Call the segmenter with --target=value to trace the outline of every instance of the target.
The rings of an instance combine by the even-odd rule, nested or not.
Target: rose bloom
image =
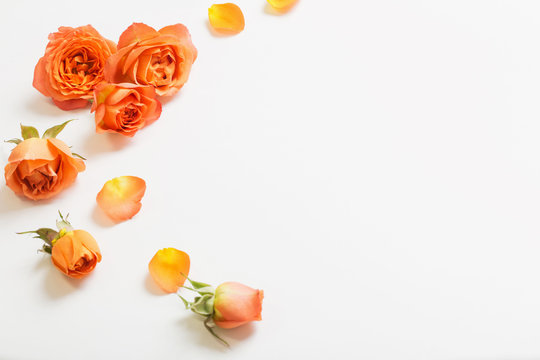
[[[134,136],[137,131],[159,118],[162,109],[161,104],[155,97],[156,96],[154,88],[150,86],[140,86],[128,83],[116,84],[112,84],[103,82],[97,86],[94,91],[94,100],[91,111],[96,112],[95,117],[96,130],[98,133],[103,132],[115,132],[130,137]]]
[[[102,37],[91,25],[76,28],[66,27],[60,27],[58,31],[49,35],[49,42],[46,48],[44,56],[39,60],[35,68],[33,86],[44,95],[52,98],[54,103],[63,110],[68,110],[85,107],[93,95],[93,88],[103,80],[103,71],[107,58],[117,51],[115,43]]]
[[[213,321],[216,325],[222,328],[234,328],[249,322],[261,320],[262,302],[264,295],[263,290],[257,290],[236,282],[227,282],[218,286],[215,292]]]
[[[74,278],[81,278],[93,271],[97,263],[101,261],[102,257],[97,243],[93,237],[87,232],[83,230],[75,230],[68,232],[53,243],[51,255],[53,264],[62,272],[68,276]]]
[[[79,172],[85,171],[85,165],[83,160],[73,157],[71,150],[64,142],[58,139],[54,138],[43,139],[39,138],[30,138],[23,141],[13,149],[8,159],[8,163],[5,167],[5,177],[7,186],[11,188],[17,194],[26,196],[28,198],[35,200],[47,199],[56,195],[74,182]]]
[[[141,85],[152,85],[159,96],[170,96],[176,93],[184,84],[187,80],[193,63],[197,56],[197,51],[192,43],[190,35],[186,27],[182,23],[165,27],[158,31],[147,25],[140,23],[134,23],[124,31],[120,37],[118,45],[118,52],[110,57],[105,67],[105,79],[112,83],[121,83],[126,82]]]

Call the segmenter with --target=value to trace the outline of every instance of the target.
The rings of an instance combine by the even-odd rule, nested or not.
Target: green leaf
[[[16,234],[26,234],[33,233],[38,235],[33,238],[38,238],[43,240],[46,244],[50,245],[52,244],[52,240],[58,235],[58,232],[52,229],[48,228],[40,228],[40,229],[33,231],[19,232]]]
[[[59,125],[54,126],[46,130],[42,137],[43,139],[52,138],[56,138],[56,137],[64,128],[67,124],[76,119],[71,119]]]
[[[87,160],[87,159],[80,155],[76,153],[72,152],[72,155],[79,158],[83,160]]]
[[[21,134],[24,140],[31,138],[39,138],[39,133],[37,129],[31,126],[25,126],[21,124]]]
[[[9,143],[13,143],[17,145],[22,142],[22,140],[17,138],[13,138],[15,139],[6,140],[3,142]]]

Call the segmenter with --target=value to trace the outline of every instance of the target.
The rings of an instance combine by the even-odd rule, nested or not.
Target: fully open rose
[[[17,194],[35,200],[47,199],[53,197],[73,183],[79,172],[85,171],[85,165],[82,159],[76,158],[68,146],[62,141],[55,137],[69,121],[47,130],[41,139],[35,128],[22,126],[23,140],[13,139],[8,141],[18,144],[12,151],[8,159],[8,163],[5,167],[5,176],[6,184]]]
[[[158,31],[147,25],[140,23],[134,23],[124,31],[120,37],[118,45],[118,52],[109,58],[105,68],[105,78],[108,82],[115,83],[127,82],[142,85],[152,85],[159,96],[170,96],[176,93],[185,83],[188,79],[192,65],[197,56],[197,51],[191,40],[191,36],[185,26],[181,24],[167,26]]]
[[[103,70],[106,62],[110,55],[116,52],[116,47],[115,43],[102,37],[91,25],[74,28],[68,27],[60,27],[58,31],[49,35],[49,42],[46,48],[44,56],[39,60],[35,68],[33,86],[44,95],[52,98],[55,104],[63,110],[69,110],[84,107],[88,104],[88,100],[92,98],[94,87],[103,80]]]

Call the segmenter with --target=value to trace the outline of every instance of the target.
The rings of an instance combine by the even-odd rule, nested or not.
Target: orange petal
[[[240,8],[236,5],[232,3],[227,3],[223,4],[215,4],[211,6],[208,10],[208,14],[210,23],[212,27],[216,30],[220,32],[229,33],[239,33],[244,29],[245,23],[244,17],[242,12]]]
[[[166,248],[158,251],[151,260],[148,266],[151,275],[155,282],[159,285],[161,289],[168,293],[175,293],[183,285],[189,273],[190,265],[190,258],[185,252],[172,248]]]
[[[274,8],[280,10],[285,10],[293,6],[298,0],[267,0],[270,5]]]
[[[118,45],[118,49],[122,48],[141,41],[158,36],[160,35],[155,29],[143,23],[133,23],[122,33],[119,39]]]
[[[146,184],[144,180],[140,178],[132,176],[121,176],[107,181],[101,190],[97,195],[96,199],[99,207],[115,222],[119,222],[131,219],[134,215],[138,213],[142,205],[140,201],[144,195],[146,188]]]

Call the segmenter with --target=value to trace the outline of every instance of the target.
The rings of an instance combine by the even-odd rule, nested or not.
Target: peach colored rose
[[[97,263],[101,261],[102,257],[97,243],[93,237],[87,232],[83,230],[75,230],[66,232],[62,236],[62,230],[60,236],[57,240],[53,240],[52,250],[51,254],[53,264],[62,272],[68,276],[74,278],[81,278],[93,271]]]
[[[34,200],[48,199],[56,195],[74,182],[79,172],[84,171],[85,167],[83,160],[74,157],[69,147],[61,140],[54,138],[41,138],[33,137],[20,142],[12,151],[8,159],[8,163],[5,167],[5,178],[7,186],[11,188],[15,193],[22,195]]]
[[[110,57],[105,67],[105,78],[108,82],[115,83],[129,82],[139,85],[152,85],[159,96],[170,96],[176,93],[185,83],[188,79],[192,65],[197,56],[197,51],[191,40],[191,36],[184,25],[178,24],[165,27],[158,31],[147,25],[140,23],[134,23],[124,31],[120,37],[118,45],[118,52]]]
[[[35,68],[33,86],[44,95],[52,98],[55,104],[63,110],[69,110],[84,107],[88,104],[88,100],[92,98],[94,87],[103,80],[103,71],[106,61],[116,50],[116,46],[113,42],[102,37],[91,25],[74,28],[68,27],[60,27],[58,31],[49,35],[49,42],[46,48],[44,56],[39,60]]]
[[[161,113],[161,103],[154,97],[156,96],[154,88],[150,86],[140,86],[128,83],[114,84],[103,82],[94,88],[94,100],[91,111],[96,113],[95,118],[96,130],[98,133],[103,132],[115,132],[132,138],[138,130],[158,119]]]
[[[213,320],[216,325],[222,328],[235,328],[248,322],[261,320],[262,302],[264,295],[263,290],[257,290],[236,282],[227,282],[218,286],[215,291],[214,308]]]

